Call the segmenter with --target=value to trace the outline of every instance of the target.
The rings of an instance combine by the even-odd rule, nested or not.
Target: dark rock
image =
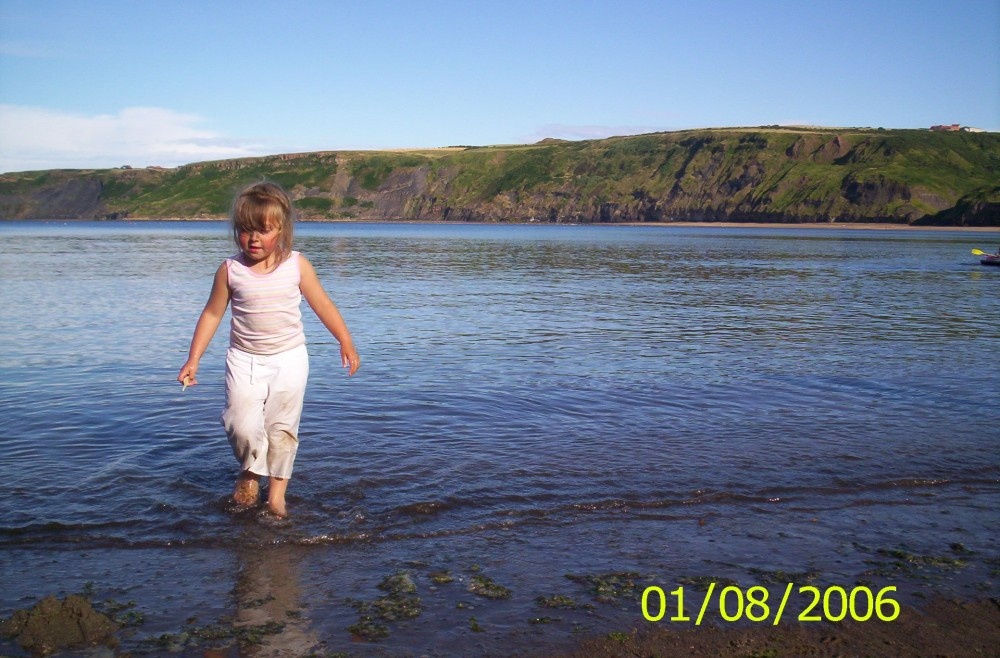
[[[69,595],[62,601],[51,595],[44,598],[30,609],[17,611],[11,618],[0,623],[0,635],[14,639],[25,650],[37,655],[46,655],[58,650],[103,644],[114,643],[114,635],[118,627],[109,617],[94,610],[89,601],[81,596]]]

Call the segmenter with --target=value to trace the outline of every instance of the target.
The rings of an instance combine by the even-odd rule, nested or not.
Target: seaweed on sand
[[[471,577],[468,587],[469,591],[480,596],[491,599],[505,599],[511,597],[511,590],[497,583],[492,579],[484,575],[478,574]]]
[[[650,580],[650,576],[645,576],[635,572],[611,572],[611,573],[592,575],[579,575],[567,574],[566,578],[584,586],[601,603],[611,603],[624,598],[638,598],[644,588],[643,583]]]
[[[418,617],[422,611],[421,599],[416,595],[417,587],[409,572],[403,571],[386,577],[377,587],[387,593],[373,601],[356,601],[352,603],[359,613],[359,621],[346,629],[358,637],[371,641],[375,641],[387,637],[390,632],[385,622],[394,622]]]

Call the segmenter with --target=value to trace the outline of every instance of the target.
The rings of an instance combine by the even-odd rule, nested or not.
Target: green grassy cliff
[[[889,222],[905,224],[977,225],[1000,226],[1000,135],[994,133],[936,132],[922,130],[770,128],[708,129],[572,142],[546,140],[536,145],[476,147],[392,152],[320,152],[198,163],[171,169],[58,170],[0,175],[0,218],[183,218],[224,217],[234,193],[246,184],[266,178],[283,184],[293,195],[302,216],[308,219],[635,222],[656,221]]]

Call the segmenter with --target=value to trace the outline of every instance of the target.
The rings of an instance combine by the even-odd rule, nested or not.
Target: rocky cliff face
[[[417,152],[331,152],[200,163],[172,170],[56,172],[0,175],[0,216],[8,218],[224,217],[234,190],[251,181],[269,177],[290,189],[304,217],[379,220],[638,222],[679,221],[874,222],[1000,225],[996,207],[1000,202],[1000,134],[943,134],[921,131],[770,129],[686,131],[582,142],[547,142],[532,146],[475,148]]]
[[[0,194],[0,218],[28,218],[73,219],[103,217],[108,212],[102,200],[103,185],[100,180],[87,177],[62,179],[38,186],[20,193]]]
[[[1000,185],[977,189],[959,200],[957,204],[936,214],[923,217],[913,223],[917,225],[959,226],[982,227],[1000,226]]]
[[[605,222],[647,222],[656,221],[881,222],[910,223],[933,216],[944,222],[950,215],[940,214],[952,208],[979,183],[1000,178],[1000,139],[982,140],[968,148],[920,139],[925,135],[909,131],[900,138],[874,131],[866,133],[818,133],[699,131],[686,134],[655,135],[570,145],[538,146],[528,151],[482,154],[489,166],[471,162],[468,168],[437,163],[420,169],[403,205],[391,204],[391,216],[418,219],[481,221],[523,220]],[[969,203],[955,220],[963,223],[992,222],[989,202]],[[388,218],[378,206],[360,217],[375,219]],[[375,194],[391,193],[400,183],[387,181]],[[473,177],[468,169],[480,165]]]

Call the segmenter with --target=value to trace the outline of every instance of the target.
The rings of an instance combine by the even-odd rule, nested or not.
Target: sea
[[[0,387],[4,492],[0,513],[0,618],[49,596],[85,595],[120,624],[117,650],[137,655],[545,655],[575,645],[582,637],[651,624],[693,627],[699,600],[728,587],[727,600],[706,606],[702,624],[754,623],[738,611],[754,586],[771,592],[770,623],[784,587],[793,586],[789,610],[807,608],[812,589],[829,594],[812,612],[836,617],[838,587],[854,602],[882,593],[908,606],[936,596],[998,597],[1000,586],[1000,268],[982,266],[970,250],[996,251],[1000,232],[798,227],[299,223],[294,236],[350,328],[363,365],[353,378],[341,367],[338,344],[302,302],[311,366],[287,520],[230,500],[237,466],[221,427],[228,314],[202,361],[197,385],[183,390],[176,380],[217,267],[236,250],[227,224],[213,221],[0,222]],[[11,640],[3,640],[4,655],[25,655]],[[66,655],[107,655],[105,647]],[[669,613],[656,623],[654,601]]]

